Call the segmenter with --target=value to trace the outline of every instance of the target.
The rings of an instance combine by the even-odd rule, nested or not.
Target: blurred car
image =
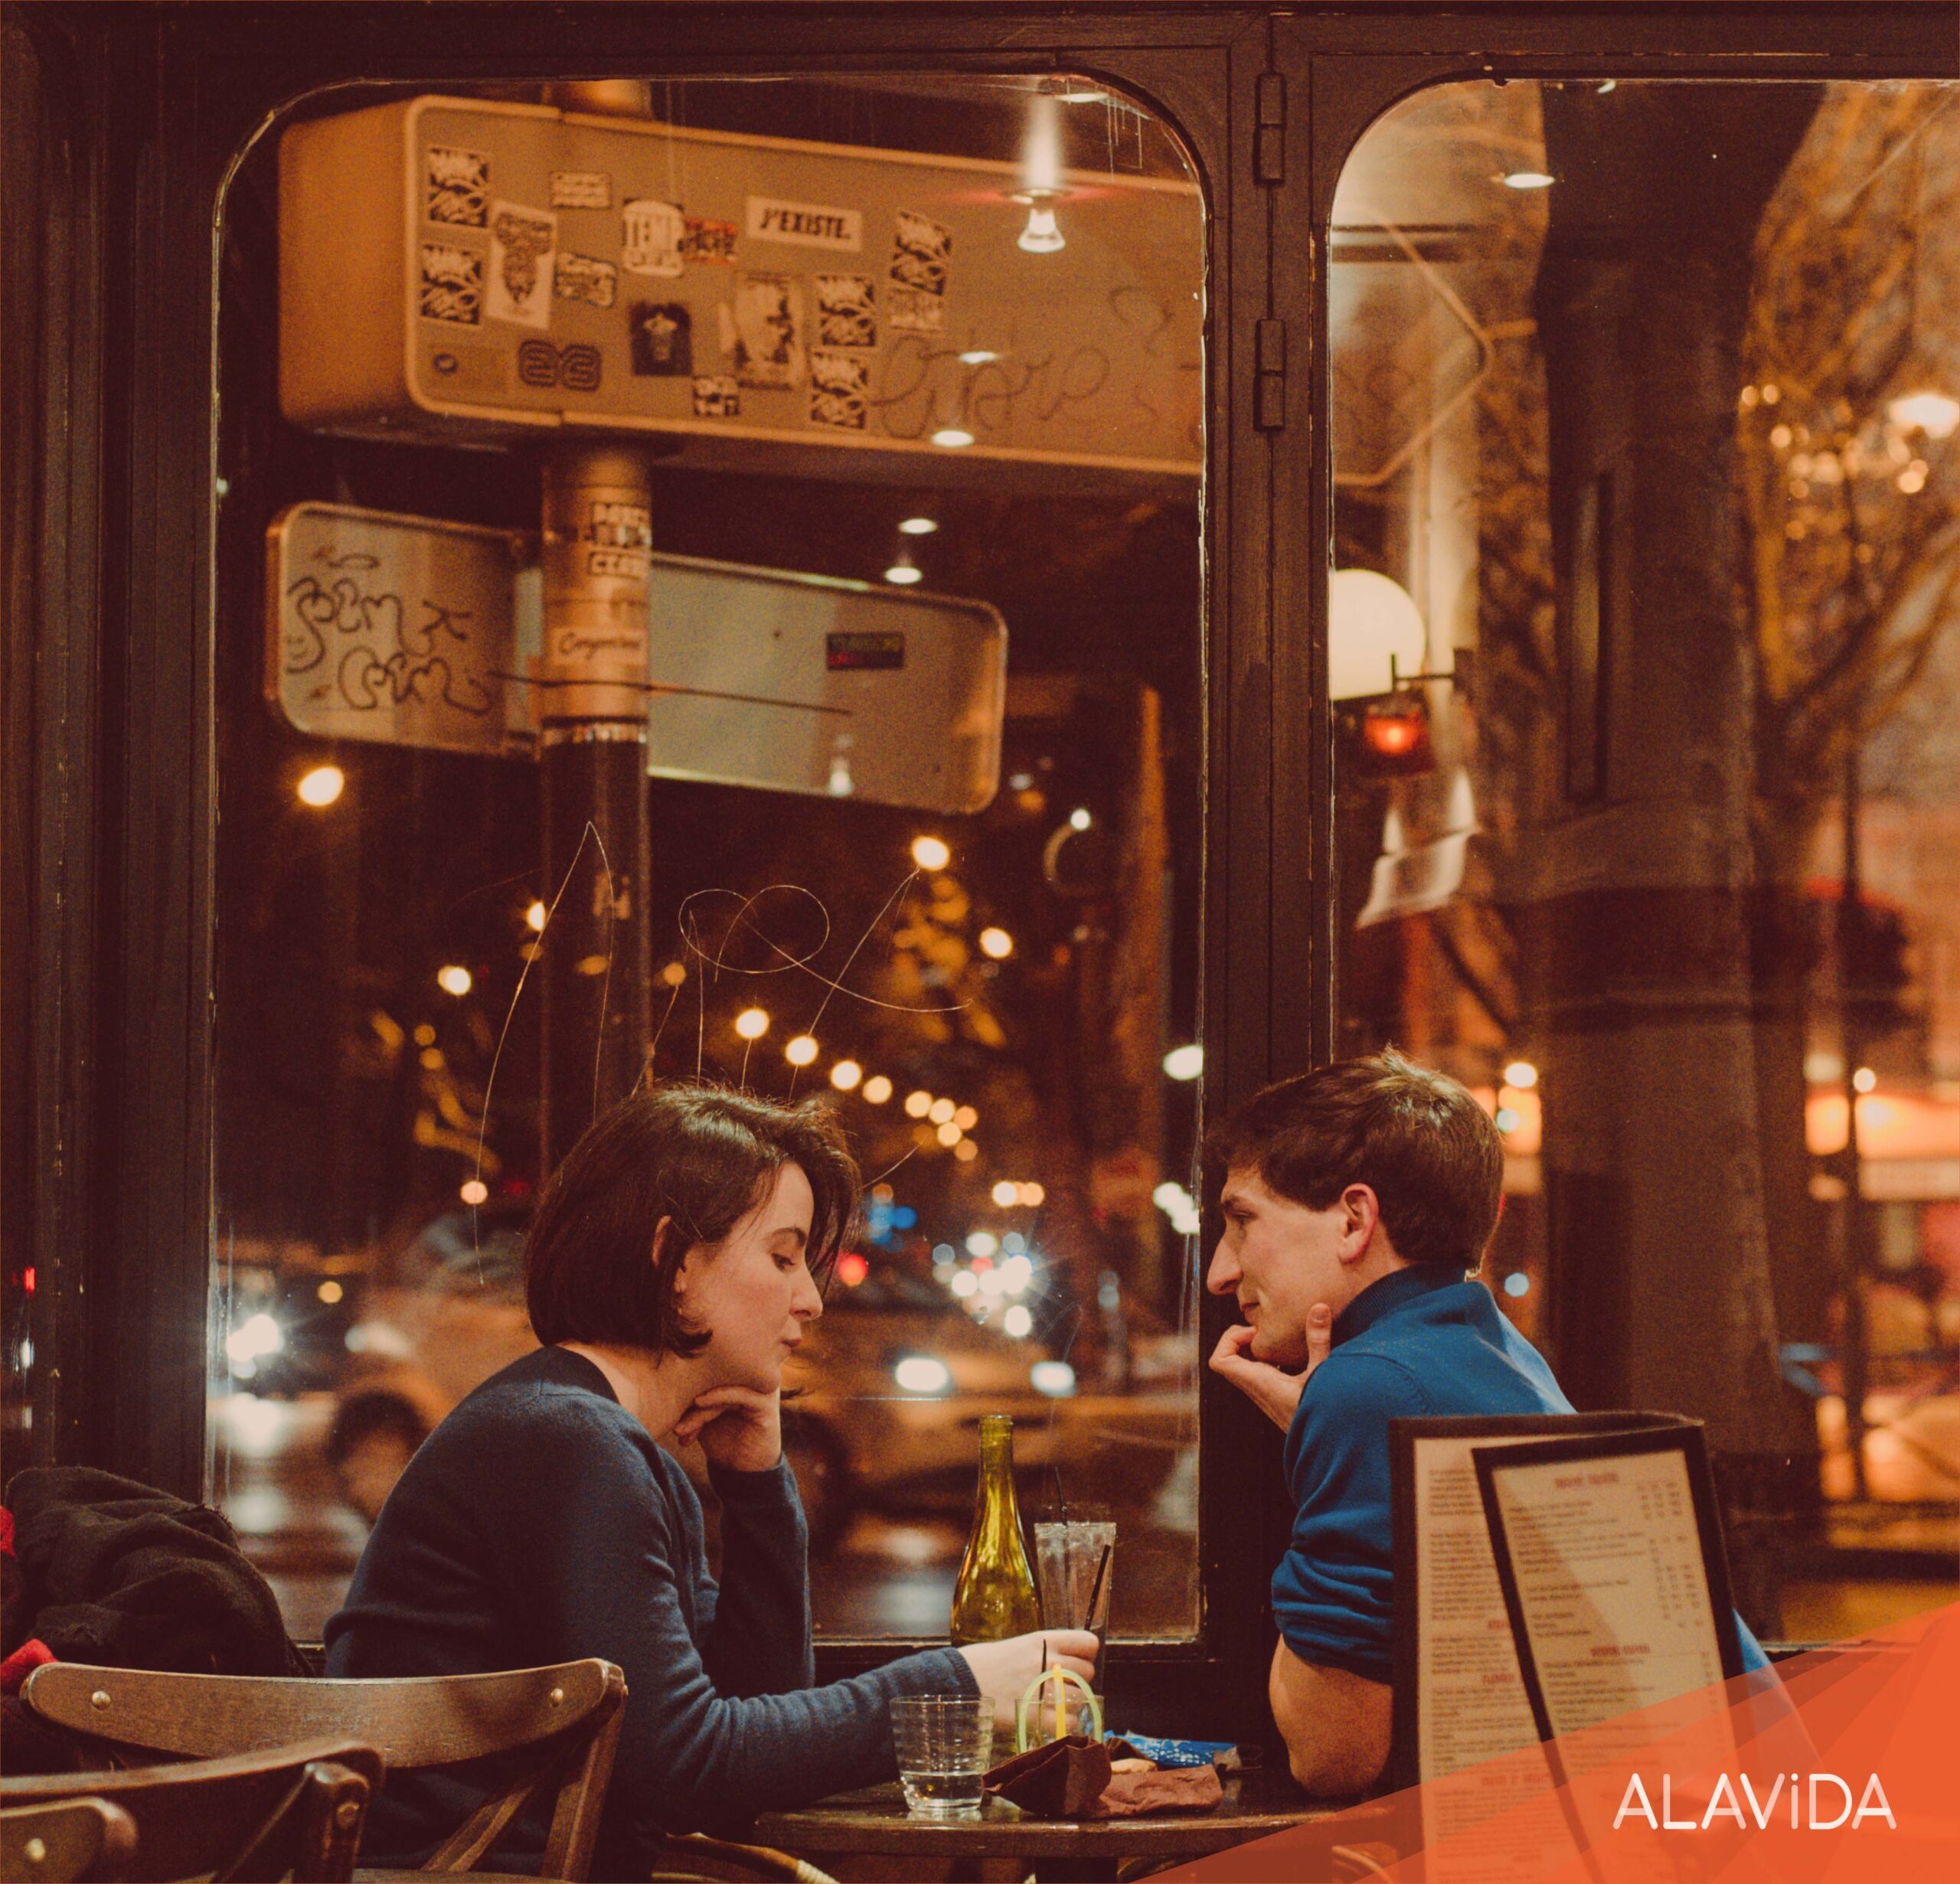
[[[785,1373],[784,1440],[818,1555],[828,1549],[860,1508],[897,1510],[960,1505],[972,1497],[981,1416],[1001,1412],[1015,1417],[1017,1463],[1031,1485],[1047,1468],[1070,1469],[1071,1502],[1096,1489],[1148,1497],[1169,1474],[1180,1443],[1189,1441],[1190,1397],[1174,1387],[1121,1394],[1078,1395],[1073,1370],[1032,1334],[1018,1338],[974,1318],[941,1284],[884,1261],[874,1267],[859,1257],[855,1285],[833,1282],[825,1309]],[[345,1498],[371,1521],[427,1432],[475,1385],[536,1345],[522,1298],[522,1220],[455,1213],[425,1226],[399,1265],[399,1281],[373,1290],[345,1339],[349,1357],[326,1445]],[[697,1445],[671,1448],[698,1484],[705,1483],[705,1462]]]

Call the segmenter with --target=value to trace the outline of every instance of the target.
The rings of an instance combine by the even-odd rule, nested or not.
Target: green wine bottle
[[[980,1468],[973,1526],[956,1584],[951,1612],[951,1641],[955,1645],[1003,1639],[1035,1631],[1040,1626],[1038,1599],[1020,1522],[1012,1467],[1012,1419],[1005,1415],[989,1415],[981,1421]]]

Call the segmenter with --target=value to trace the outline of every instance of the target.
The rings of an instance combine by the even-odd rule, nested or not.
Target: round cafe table
[[[823,1862],[828,1855],[852,1854],[965,1863],[1009,1859],[1045,1878],[1115,1876],[1117,1866],[1130,1859],[1193,1860],[1321,1817],[1342,1808],[1311,1797],[1282,1772],[1256,1771],[1223,1775],[1224,1799],[1209,1812],[1157,1814],[1106,1820],[1072,1821],[1030,1817],[1004,1801],[989,1799],[978,1818],[933,1821],[910,1817],[896,1782],[839,1794],[795,1811],[763,1813],[755,1823],[758,1841]]]

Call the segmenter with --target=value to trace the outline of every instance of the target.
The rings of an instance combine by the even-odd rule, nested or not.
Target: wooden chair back
[[[193,1757],[245,1752],[315,1735],[344,1735],[379,1749],[391,1771],[407,1771],[528,1751],[532,1757],[514,1762],[506,1789],[486,1801],[423,1866],[429,1872],[472,1869],[534,1799],[549,1798],[552,1809],[542,1875],[575,1881],[586,1879],[622,1720],[625,1678],[616,1664],[593,1658],[540,1668],[464,1676],[356,1680],[188,1674],[51,1663],[34,1670],[21,1691],[25,1706],[40,1717],[120,1749]]]
[[[215,1884],[267,1884],[289,1877],[296,1884],[342,1884],[351,1878],[369,1799],[380,1785],[385,1764],[371,1747],[336,1736],[237,1758],[89,1772],[9,1776],[0,1780],[0,1805],[10,1819],[16,1810],[85,1801],[109,1807],[134,1834],[119,1850],[113,1876],[148,1884],[208,1878]],[[7,1879],[38,1875],[10,1865]]]
[[[0,1876],[11,1884],[100,1884],[128,1878],[136,1847],[134,1822],[122,1807],[98,1797],[89,1797],[0,1809]]]

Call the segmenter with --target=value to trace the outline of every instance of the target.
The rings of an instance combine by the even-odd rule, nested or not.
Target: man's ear
[[[1358,1262],[1368,1253],[1380,1223],[1380,1207],[1376,1193],[1366,1184],[1354,1184],[1344,1187],[1339,1200],[1342,1212],[1341,1239],[1339,1255],[1342,1262]]]
[[[677,1260],[678,1239],[673,1217],[663,1215],[658,1222],[652,1240],[651,1259],[656,1269]],[[679,1252],[674,1285],[676,1294],[682,1291],[685,1285],[685,1252]]]

